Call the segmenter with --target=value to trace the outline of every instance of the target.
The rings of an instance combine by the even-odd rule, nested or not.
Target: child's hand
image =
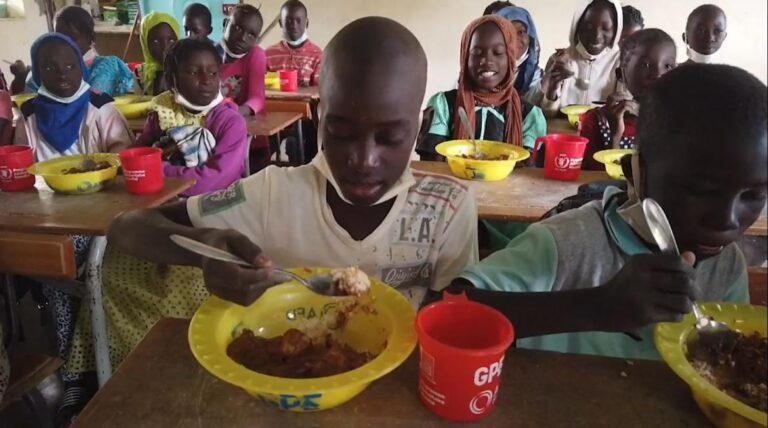
[[[254,265],[254,267],[247,267],[228,262],[224,262],[203,257],[202,268],[206,287],[210,293],[218,297],[244,306],[248,306],[261,296],[269,287],[287,281],[282,276],[275,274],[271,267],[271,261],[263,255],[260,248],[252,242],[244,235],[234,230],[223,230],[213,229],[202,235],[201,242],[227,251]]]
[[[26,79],[26,77],[31,70],[31,67],[24,64],[24,62],[20,60],[16,60],[10,67],[10,71],[16,78]]]
[[[610,331],[632,331],[649,324],[660,322],[679,322],[683,315],[691,312],[692,304],[699,297],[699,291],[695,283],[695,273],[692,267],[695,259],[692,253],[686,252],[682,256],[655,254],[632,256],[627,263],[612,280],[602,287],[607,319],[606,328]]]
[[[571,58],[565,49],[557,49],[552,61],[546,71],[545,76],[547,82],[546,87],[547,97],[553,100],[557,98],[557,91],[561,85],[562,82],[568,78],[572,77],[575,73],[571,66]]]

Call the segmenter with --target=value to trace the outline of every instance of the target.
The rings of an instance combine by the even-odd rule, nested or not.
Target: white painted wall
[[[357,18],[370,15],[386,16],[399,21],[413,31],[423,44],[429,59],[428,95],[452,87],[458,74],[458,48],[461,32],[470,21],[481,14],[488,0],[303,0],[309,9],[310,25],[310,38],[321,46],[325,45],[339,28]],[[681,38],[687,16],[693,8],[707,1],[720,5],[728,16],[729,34],[722,49],[721,57],[723,61],[749,70],[764,82],[768,80],[766,35],[768,31],[766,20],[768,3],[764,0],[630,0],[626,2],[643,11],[647,26],[660,28],[670,33],[677,42],[680,60],[685,60],[685,51]],[[583,0],[517,0],[515,3],[528,9],[535,18],[542,44],[543,62],[556,47],[565,47],[573,11]],[[12,0],[23,1],[26,17],[21,20],[0,20],[0,59],[12,60],[18,58],[28,61],[29,46],[36,37],[46,30],[45,18],[40,13],[35,0]],[[249,3],[262,6],[265,21],[269,22],[278,12],[283,0],[245,0]],[[277,27],[266,39],[264,46],[277,42],[281,34]],[[7,64],[0,64],[9,78]]]
[[[46,19],[35,0],[11,0],[9,4],[12,18],[0,19],[0,67],[5,75],[9,84],[12,79],[8,65],[2,60],[13,61],[20,58],[29,65],[29,49],[36,38],[41,34],[47,31]]]

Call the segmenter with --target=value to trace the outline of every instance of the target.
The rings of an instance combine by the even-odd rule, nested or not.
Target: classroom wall
[[[47,25],[45,15],[40,12],[40,8],[35,0],[13,0],[8,4],[14,7],[14,17],[0,20],[0,67],[10,83],[12,76],[4,60],[11,61],[21,59],[29,65],[29,49],[36,38],[41,34],[47,31]],[[23,17],[18,17],[23,11]]]
[[[397,20],[413,31],[422,43],[428,56],[429,72],[427,95],[453,87],[458,76],[458,52],[461,33],[467,24],[481,13],[490,0],[398,0],[376,1],[354,0],[302,0],[309,9],[309,35],[314,42],[324,46],[340,27],[359,17],[373,15],[385,16]],[[766,65],[767,2],[763,0],[631,0],[624,2],[642,10],[647,27],[658,27],[669,33],[678,45],[679,61],[685,60],[685,49],[681,37],[688,14],[698,5],[711,1],[724,9],[728,18],[728,36],[721,51],[722,61],[747,69],[764,82],[768,81]],[[542,46],[542,63],[557,47],[566,47],[573,10],[584,0],[518,0],[514,3],[529,10],[535,20]],[[261,4],[261,9],[267,23],[273,19],[279,11],[282,0],[245,0],[257,6]],[[266,39],[265,47],[280,39],[280,30],[278,26]]]

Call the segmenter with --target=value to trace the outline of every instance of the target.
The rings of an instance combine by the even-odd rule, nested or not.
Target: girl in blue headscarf
[[[520,54],[516,60],[517,69],[514,84],[515,88],[523,100],[537,106],[541,100],[540,82],[543,74],[542,70],[539,66],[540,52],[540,46],[535,25],[528,11],[524,8],[513,6],[507,6],[496,13],[511,22],[516,32],[519,45],[517,49]]]

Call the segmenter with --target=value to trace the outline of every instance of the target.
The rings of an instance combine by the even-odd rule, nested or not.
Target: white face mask
[[[717,62],[717,51],[711,54],[703,54],[696,51],[688,45],[686,45],[687,57],[691,60],[697,63],[706,64],[711,64]]]
[[[196,105],[190,102],[179,92],[175,89],[173,89],[175,100],[178,104],[184,107],[189,110],[197,112],[197,114],[201,114],[205,115],[211,110],[223,101],[224,98],[220,91],[219,91],[217,95],[209,104],[204,106]]]
[[[529,55],[529,49],[527,49],[521,56],[516,59],[516,69],[518,68],[528,59]]]
[[[56,95],[51,92],[42,84],[38,89],[38,94],[46,97],[63,104],[68,104],[78,99],[86,92],[90,90],[90,85],[82,79],[81,84],[79,88],[76,93],[69,97],[64,98]]]
[[[285,42],[289,45],[293,47],[297,47],[301,45],[307,41],[308,40],[308,36],[307,31],[305,31],[300,38],[294,41],[292,40],[284,39]]]

